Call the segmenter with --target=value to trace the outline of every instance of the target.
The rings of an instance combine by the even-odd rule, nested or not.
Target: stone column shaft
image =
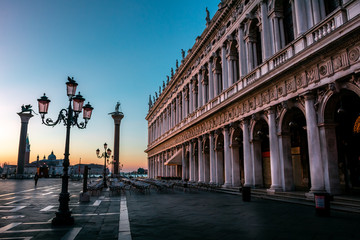
[[[17,174],[21,175],[24,174],[25,157],[26,147],[26,141],[28,125],[29,119],[34,116],[30,113],[25,113],[21,112],[17,114],[20,116],[21,120],[21,126],[19,144],[18,154],[17,169],[16,174],[19,175]]]
[[[277,135],[276,130],[276,121],[275,110],[271,109],[268,110],[269,126],[269,134],[270,150],[270,154],[271,176],[272,183],[271,187],[271,190],[277,190],[275,191],[281,190],[281,184],[280,165],[280,161],[279,148]]]
[[[229,187],[233,184],[231,183],[232,177],[232,167],[230,155],[230,146],[229,148],[230,143],[229,128],[227,127],[225,127],[223,132],[224,138],[224,158],[225,176],[225,181],[224,185],[225,187]]]
[[[216,181],[216,162],[214,148],[215,148],[214,139],[214,134],[212,131],[209,136],[209,143],[210,165],[210,183],[215,183]]]
[[[204,174],[204,164],[203,153],[202,140],[199,136],[198,141],[198,160],[199,168],[198,166],[199,172],[199,182],[203,182],[205,181]]]
[[[212,61],[210,60],[208,64],[208,68],[209,80],[209,84],[208,82],[209,88],[209,97],[208,101],[211,101],[214,97],[214,82],[212,68]]]
[[[249,121],[247,120],[245,120],[242,122],[243,126],[243,138],[244,158],[244,177],[245,181],[244,186],[247,186],[252,187],[253,185],[253,163],[251,155],[250,135],[249,134]]]
[[[307,129],[308,145],[309,157],[311,180],[311,191],[314,192],[320,191],[324,191],[324,171],[321,152],[320,143],[319,130],[317,124],[317,118],[315,109],[314,104],[314,96],[310,94],[305,95],[305,105],[306,119]]]
[[[226,47],[224,44],[222,47],[222,58],[221,56],[222,64],[222,82],[223,88],[224,90],[228,88],[228,69],[227,71],[228,66],[226,57]]]

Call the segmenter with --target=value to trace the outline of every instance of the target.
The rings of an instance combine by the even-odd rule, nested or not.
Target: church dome
[[[48,160],[56,160],[56,156],[54,155],[53,150],[49,156],[48,155]]]

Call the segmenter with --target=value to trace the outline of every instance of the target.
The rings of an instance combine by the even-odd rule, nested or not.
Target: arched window
[[[294,31],[293,20],[292,13],[293,15],[292,8],[292,7],[289,0],[284,0],[283,3],[283,14],[284,18],[283,20],[284,26],[285,44],[286,45],[293,41],[294,39]]]

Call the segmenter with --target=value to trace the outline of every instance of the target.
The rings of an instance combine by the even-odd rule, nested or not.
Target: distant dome
[[[56,160],[56,156],[54,155],[53,150],[49,156],[48,155],[48,160]]]

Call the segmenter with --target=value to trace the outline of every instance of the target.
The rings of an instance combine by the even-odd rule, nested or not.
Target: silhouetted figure
[[[39,177],[37,172],[34,177],[35,185],[36,188],[37,184]]]

